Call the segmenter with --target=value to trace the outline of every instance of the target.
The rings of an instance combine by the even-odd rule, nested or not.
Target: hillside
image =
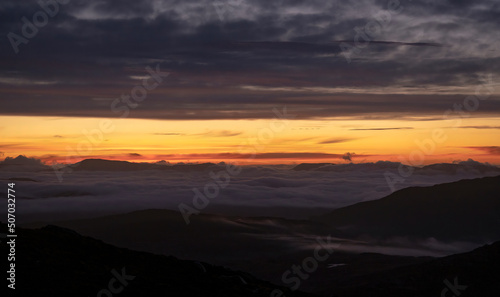
[[[432,238],[449,241],[461,241],[490,242],[500,239],[500,176],[468,180],[463,180],[456,182],[426,187],[412,187],[397,191],[387,197],[377,200],[359,203],[354,205],[338,209],[317,219],[354,236],[366,235],[377,238],[403,237],[420,238]]]
[[[103,289],[107,289],[111,279],[115,278],[112,269],[131,278],[118,296],[218,296],[222,297],[233,296],[257,296],[268,297],[274,289],[283,290],[287,296],[310,296],[299,292],[292,293],[288,290],[257,279],[249,274],[194,261],[185,261],[169,256],[162,256],[115,247],[89,237],[84,237],[71,230],[53,226],[49,226],[36,230],[17,229],[17,253],[16,272],[17,284],[16,293],[20,296],[95,296]],[[119,288],[121,283],[115,282],[114,287]],[[6,224],[1,224],[2,230],[6,230]]]

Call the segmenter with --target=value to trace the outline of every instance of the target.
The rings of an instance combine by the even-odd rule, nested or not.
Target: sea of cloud
[[[90,217],[128,212],[146,209],[168,209],[177,210],[180,203],[193,206],[194,187],[203,192],[204,186],[213,181],[209,173],[223,171],[223,166],[215,166],[208,170],[185,171],[177,170],[149,170],[120,172],[112,171],[76,171],[65,174],[62,182],[59,181],[54,171],[46,168],[34,159],[16,159],[15,164],[8,164],[14,160],[0,161],[0,179],[6,184],[12,181],[16,183],[16,204],[18,220],[27,222],[38,220],[60,220],[77,217]],[[314,209],[316,213],[325,213],[333,209],[365,201],[382,198],[390,194],[391,190],[384,175],[389,171],[397,175],[399,163],[385,162],[374,163],[331,165],[312,170],[293,170],[294,165],[254,166],[243,166],[240,173],[232,177],[226,188],[220,189],[219,194],[210,200],[210,207],[201,212],[216,212],[226,215],[244,214],[253,216],[270,215],[265,209],[296,209],[285,214],[278,212],[278,216],[287,216],[293,218],[305,218]],[[397,189],[412,186],[425,186],[465,179],[499,175],[500,168],[468,160],[457,164],[452,171],[448,167],[419,170],[396,185]],[[2,208],[6,208],[6,203],[2,203]]]

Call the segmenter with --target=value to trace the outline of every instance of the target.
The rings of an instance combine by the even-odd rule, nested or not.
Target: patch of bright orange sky
[[[380,160],[397,161],[414,165],[472,159],[479,161],[500,165],[500,155],[498,151],[500,140],[499,118],[464,118],[456,128],[457,121],[452,119],[427,121],[331,119],[313,120],[290,120],[283,130],[269,133],[270,124],[276,120],[200,120],[182,121],[160,120],[12,116],[0,117],[0,131],[1,137],[0,150],[5,158],[20,155],[38,158],[49,164],[53,162],[74,163],[87,158],[97,158],[145,162],[153,162],[163,160],[171,162],[231,162],[239,164],[287,164],[307,162],[344,162],[341,157],[346,152],[356,153],[354,162],[375,162]],[[434,141],[431,136],[435,129],[442,129],[441,143]],[[420,147],[417,142],[427,144]],[[276,127],[281,127],[281,123],[277,122]]]

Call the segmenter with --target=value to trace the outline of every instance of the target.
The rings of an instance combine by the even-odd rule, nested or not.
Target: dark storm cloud
[[[19,44],[19,53],[15,54],[8,37],[10,31],[22,37],[23,16],[30,20],[41,8],[36,1],[3,1],[0,5],[0,64],[0,92],[1,114],[114,117],[110,107],[111,102],[141,82],[138,78],[148,75],[144,66],[160,64],[162,71],[171,73],[129,116],[139,118],[175,119],[262,118],[272,117],[271,107],[286,105],[296,112],[298,118],[310,118],[377,114],[392,118],[393,114],[418,115],[441,114],[482,84],[480,76],[489,72],[496,79],[500,70],[499,40],[494,35],[499,29],[500,5],[494,1],[401,2],[402,11],[391,19],[373,39],[347,62],[339,45],[339,39],[355,46],[356,28],[362,28],[387,8],[388,1],[218,1],[216,6],[212,1],[126,1],[110,0],[94,2],[72,0],[67,4],[59,5],[58,12],[26,43]],[[494,114],[500,111],[499,97],[495,95],[482,103],[479,112]],[[401,88],[412,88],[409,95],[402,95]],[[333,90],[328,92],[316,88]]]

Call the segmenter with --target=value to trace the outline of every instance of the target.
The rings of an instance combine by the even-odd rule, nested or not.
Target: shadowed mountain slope
[[[110,281],[114,278],[118,279],[112,286],[118,290],[123,287],[118,296],[208,296],[256,296],[269,297],[274,289],[282,290],[288,296],[310,296],[303,293],[296,292],[261,281],[246,273],[234,271],[204,263],[180,260],[174,257],[162,256],[115,247],[89,237],[84,237],[71,230],[49,225],[43,228],[34,230],[17,229],[16,294],[20,296],[99,296],[99,291],[109,289]],[[122,281],[116,277],[116,273],[122,276]],[[6,230],[6,224],[1,224],[2,229]]]
[[[326,215],[319,217],[319,220],[352,235],[358,236],[365,235],[376,238],[402,237],[423,238],[435,238],[440,240],[457,241],[491,242],[500,239],[500,176],[466,180],[427,187],[412,187],[400,190],[382,199],[360,203],[335,210]]]
[[[453,296],[467,297],[490,296],[497,296],[500,291],[500,268],[500,241],[489,245],[478,248],[470,252],[439,258],[425,263],[408,266],[374,274],[357,277],[338,285],[334,288],[329,289],[331,296],[344,297],[370,296],[375,297],[398,297]]]

